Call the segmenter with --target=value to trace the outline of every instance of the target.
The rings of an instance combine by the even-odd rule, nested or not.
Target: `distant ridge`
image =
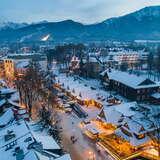
[[[94,41],[117,40],[138,40],[136,39],[145,40],[160,40],[160,6],[153,6],[149,7],[146,7],[138,11],[119,17],[108,19],[100,23],[93,24],[89,25],[85,25],[71,20],[67,20],[59,22],[51,22],[43,21],[39,23],[34,23],[29,25],[25,25],[20,27],[5,27],[2,29],[0,29],[0,41],[4,41],[13,42],[17,41],[21,42],[36,41],[40,41],[44,36],[49,34],[50,36],[49,40],[69,42],[84,41]]]

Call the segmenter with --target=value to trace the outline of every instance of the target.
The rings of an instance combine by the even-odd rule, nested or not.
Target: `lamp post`
[[[95,160],[95,155],[93,151],[90,151],[88,152],[89,156],[88,160]]]

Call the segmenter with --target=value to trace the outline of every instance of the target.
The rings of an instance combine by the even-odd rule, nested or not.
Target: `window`
[[[137,101],[140,101],[140,96],[137,96]]]
[[[140,90],[137,90],[137,93],[140,93]]]

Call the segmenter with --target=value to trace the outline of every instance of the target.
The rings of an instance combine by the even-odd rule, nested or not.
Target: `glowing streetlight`
[[[88,160],[95,160],[95,156],[94,152],[90,151],[88,152],[89,158]]]

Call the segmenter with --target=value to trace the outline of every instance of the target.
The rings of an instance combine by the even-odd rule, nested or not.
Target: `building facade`
[[[3,60],[0,60],[0,78],[3,78],[5,74],[4,69],[4,65]]]
[[[150,100],[152,94],[160,91],[160,84],[156,82],[155,82],[150,79],[143,77],[127,73],[128,72],[123,72],[114,70],[110,70],[110,71],[103,72],[104,74],[102,75],[103,79],[103,82],[107,83],[110,90],[114,90],[116,91],[123,96],[129,99],[139,101],[143,101]]]
[[[14,79],[15,69],[15,65],[13,60],[11,59],[5,59],[4,61],[4,65],[5,77],[9,79]]]

